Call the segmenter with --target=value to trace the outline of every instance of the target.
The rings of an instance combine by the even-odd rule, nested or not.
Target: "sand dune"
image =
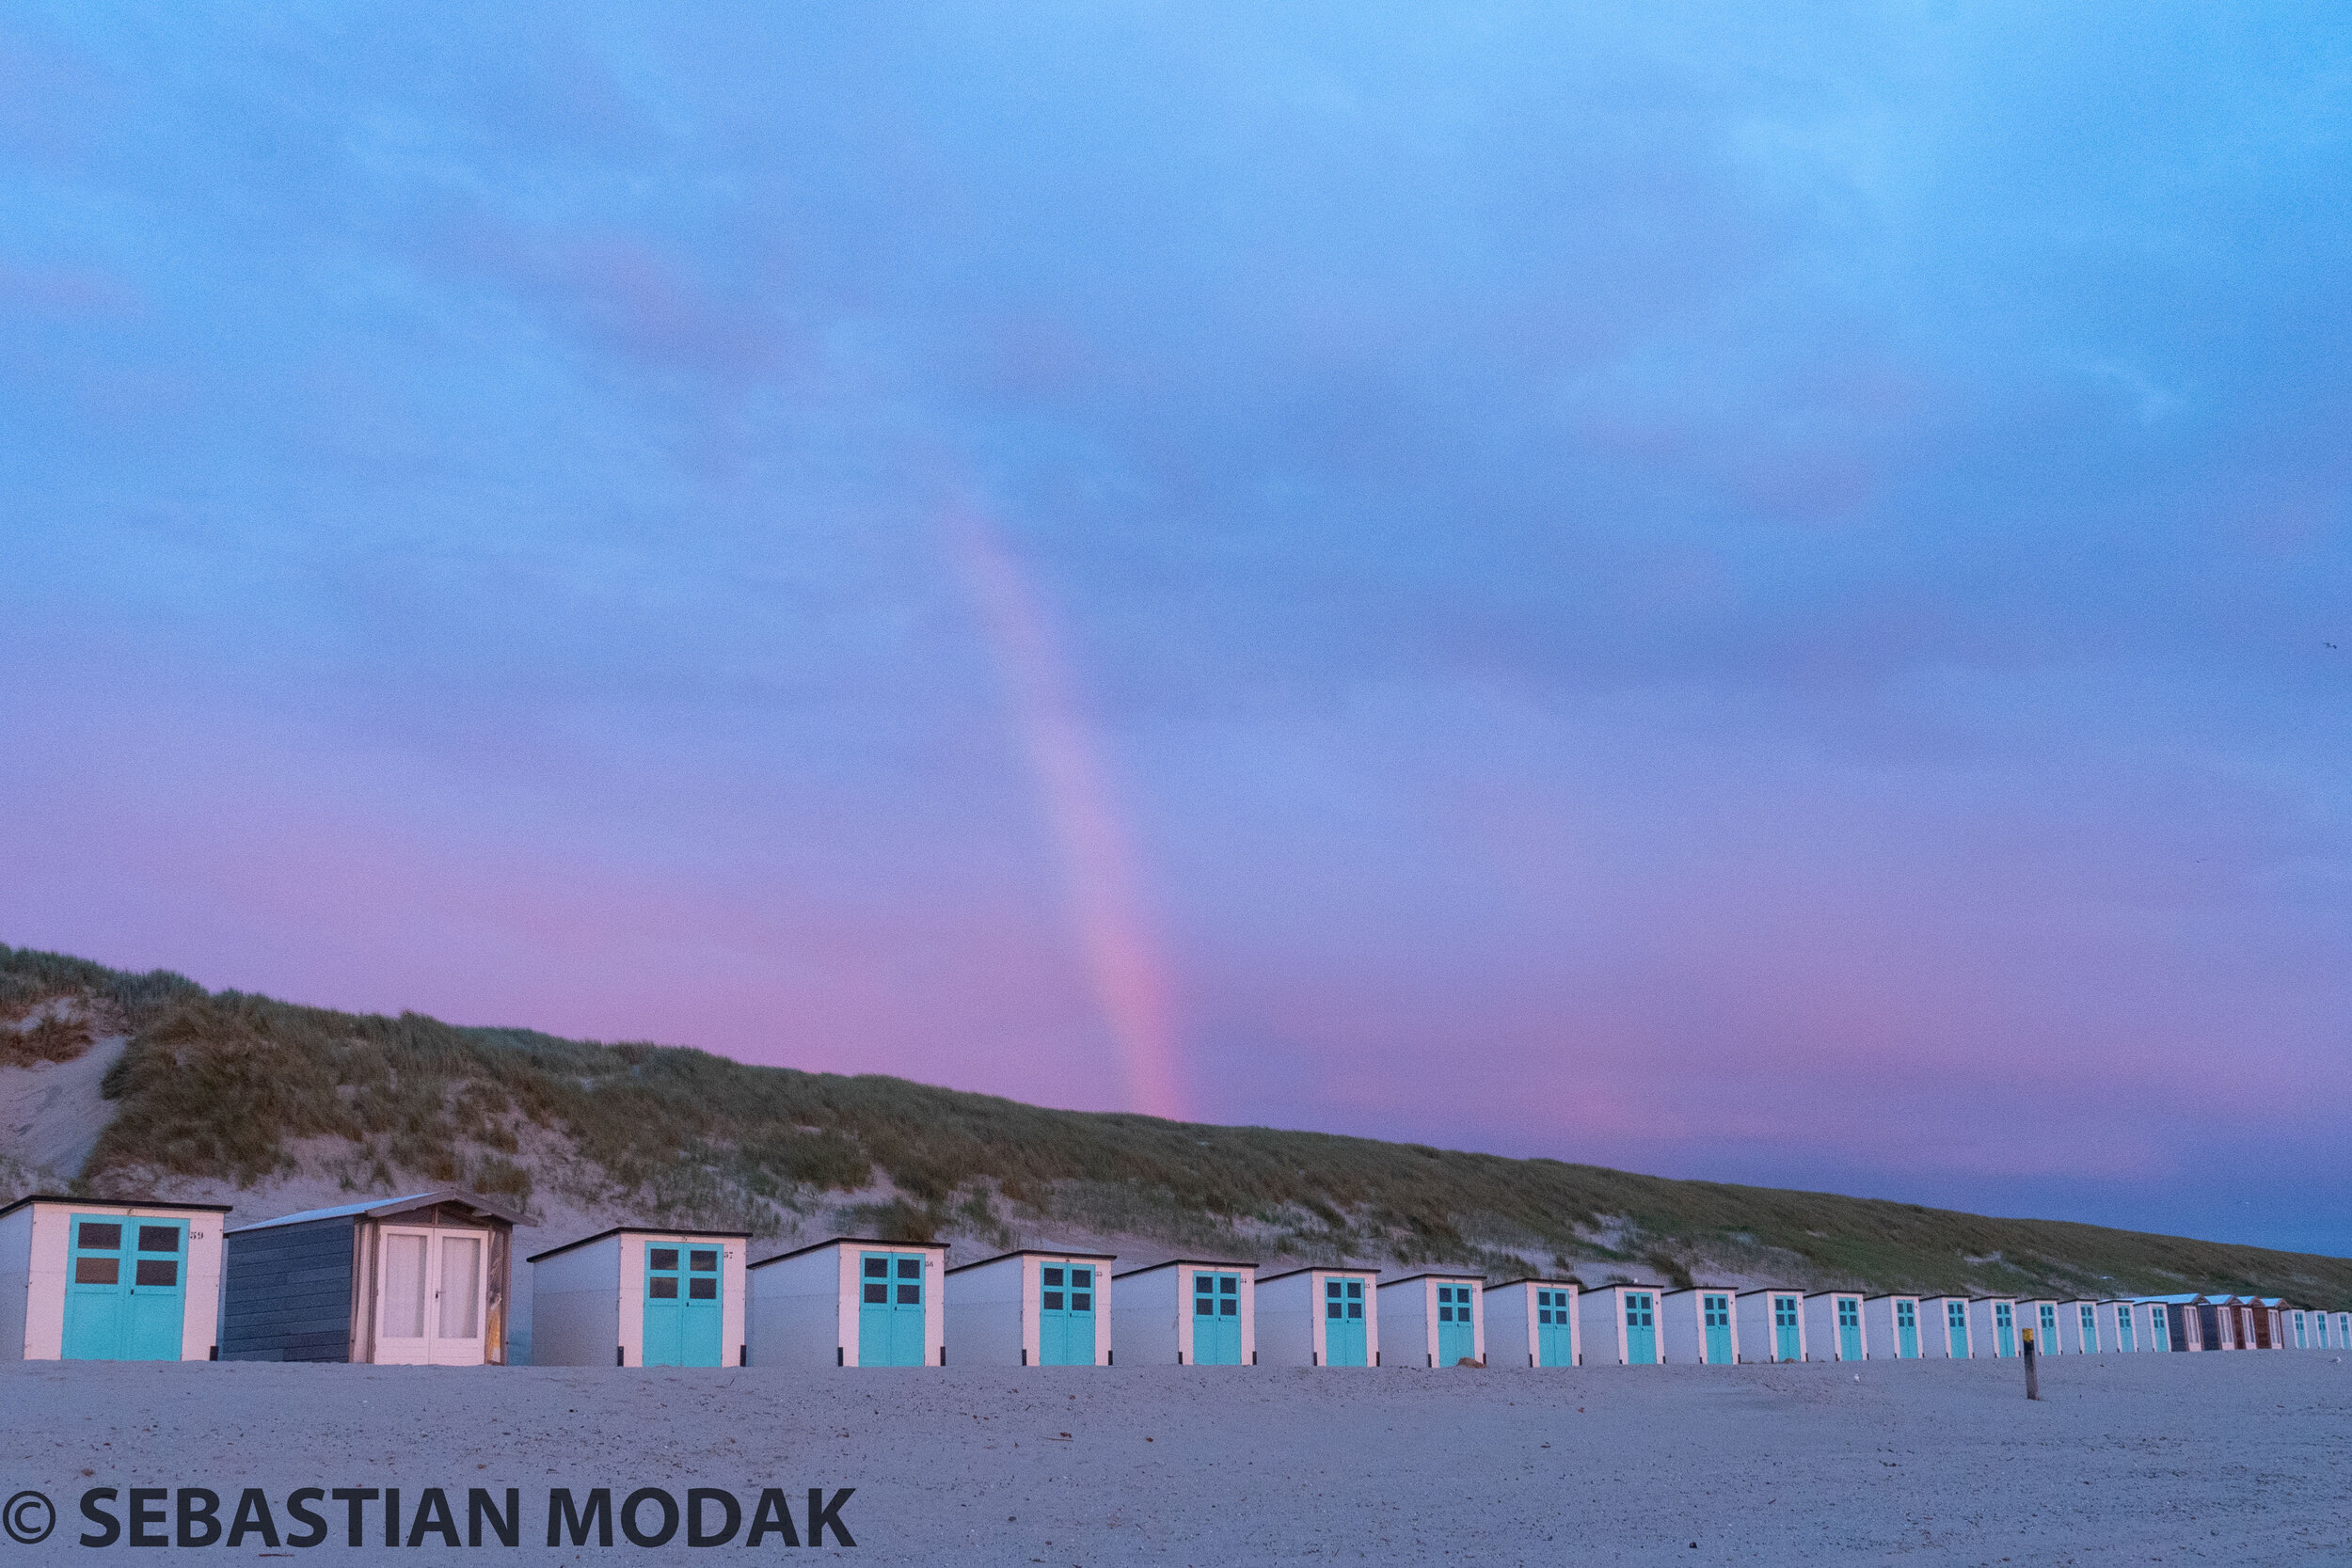
[[[517,1369],[33,1364],[0,1368],[0,1486],[40,1488],[60,1503],[56,1535],[10,1560],[96,1560],[72,1544],[86,1487],[207,1486],[234,1505],[239,1488],[400,1487],[411,1511],[424,1487],[519,1489],[525,1559],[668,1555],[544,1546],[547,1489],[723,1487],[751,1505],[764,1488],[856,1487],[839,1515],[858,1540],[850,1560],[939,1564],[1252,1563],[1339,1560],[1492,1563],[2296,1563],[2352,1560],[2352,1369],[2326,1353],[2060,1358],[2044,1364],[2044,1402],[2026,1402],[2016,1363],[1878,1363],[1767,1368],[1329,1372],[1162,1368],[829,1373]],[[373,1511],[366,1548],[344,1545],[342,1504],[333,1504],[326,1560],[381,1554]]]

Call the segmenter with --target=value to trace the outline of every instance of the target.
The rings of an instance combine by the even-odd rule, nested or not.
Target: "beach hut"
[[[1572,1367],[1580,1363],[1576,1326],[1576,1298],[1580,1288],[1572,1281],[1530,1277],[1486,1288],[1482,1294],[1487,1360],[1495,1366],[1517,1366],[1523,1348],[1526,1366],[1533,1368]]]
[[[1923,1355],[1918,1298],[1905,1295],[1883,1294],[1864,1298],[1866,1343],[1881,1345],[1883,1354],[1898,1359],[1916,1359]]]
[[[1485,1364],[1485,1333],[1479,1298],[1483,1286],[1482,1275],[1435,1270],[1381,1282],[1376,1288],[1385,1328],[1384,1352],[1399,1355],[1399,1365],[1409,1365],[1409,1355],[1418,1350],[1429,1368]]]
[[[1968,1359],[1978,1351],[1968,1320],[1968,1298],[1953,1296],[1921,1298],[1923,1353],[1930,1359]]]
[[[1734,1325],[1734,1291],[1723,1287],[1695,1287],[1661,1293],[1658,1307],[1661,1359],[1670,1364],[1733,1365],[1738,1361]]]
[[[2134,1305],[2138,1317],[2142,1337],[2141,1349],[2151,1352],[2168,1352],[2172,1350],[2169,1317],[2166,1304],[2155,1300],[2141,1300]]]
[[[1180,1259],[1118,1274],[1118,1302],[1113,1325],[1117,1343],[1130,1350],[1131,1366],[1173,1363],[1210,1366],[1237,1366],[1256,1364],[1254,1264],[1227,1260]]]
[[[2110,1351],[2121,1354],[2136,1354],[2148,1349],[2145,1317],[2135,1301],[2117,1300],[2102,1304],[2103,1328],[2106,1334],[2106,1342]]]
[[[1291,1366],[1357,1368],[1379,1366],[1381,1354],[1376,1273],[1344,1266],[1300,1268],[1258,1279],[1255,1290],[1259,1351],[1265,1363]]]
[[[1868,1342],[1863,1309],[1865,1297],[1857,1292],[1829,1292],[1806,1296],[1804,1306],[1805,1342],[1809,1348],[1822,1350],[1826,1360],[1859,1361],[1867,1358]]]
[[[2020,1354],[2017,1305],[2012,1298],[1973,1297],[1968,1302],[1972,1349],[1976,1354],[1995,1358],[2014,1358]]]
[[[2077,1299],[2060,1304],[2060,1323],[2066,1351],[2071,1354],[2101,1354],[2106,1342],[2099,1322],[2098,1303]]]
[[[1658,1305],[1661,1292],[1654,1286],[1614,1285],[1581,1291],[1578,1296],[1579,1346],[1583,1365],[1661,1365],[1663,1359],[1658,1323]]]
[[[2031,1329],[2038,1355],[2060,1354],[2058,1324],[2058,1303],[2051,1298],[2018,1301],[2017,1307],[2022,1337],[2024,1330]]]
[[[753,1366],[817,1368],[935,1367],[946,1364],[945,1245],[843,1236],[758,1260],[745,1270],[746,1361]],[[1016,1360],[1009,1348],[997,1362]]]
[[[0,1360],[206,1360],[216,1355],[224,1206],[143,1201],[119,1202],[35,1195],[0,1207]]]
[[[1743,1291],[1735,1295],[1735,1329],[1738,1353],[1741,1362],[1756,1363],[1804,1361],[1806,1357],[1807,1345],[1804,1327],[1804,1292],[1776,1289]]]
[[[531,1256],[531,1361],[541,1366],[715,1367],[745,1363],[745,1267],[750,1233],[624,1227],[613,1228]]]
[[[445,1366],[505,1363],[514,1218],[501,1205],[464,1190],[444,1189],[300,1212],[228,1230],[221,1359]]]
[[[2352,1312],[2338,1312],[2333,1317],[2332,1325],[2334,1333],[2333,1347],[2340,1350],[2352,1348]]]
[[[959,1365],[1109,1366],[1113,1364],[1110,1265],[1116,1255],[1025,1248],[946,1271],[947,1303],[957,1323],[953,1352]]]

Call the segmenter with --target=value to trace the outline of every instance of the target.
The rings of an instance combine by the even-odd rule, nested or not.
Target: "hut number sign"
[[[469,1546],[718,1546],[781,1547],[857,1545],[843,1511],[856,1488],[765,1488],[755,1494],[714,1487],[550,1488],[537,1518],[529,1517],[521,1489],[304,1486],[275,1495],[263,1488],[132,1487],[95,1484],[72,1499],[76,1517],[65,1520],[51,1497],[38,1490],[17,1490],[0,1508],[0,1528],[14,1545],[72,1542],[84,1547],[151,1546],[255,1548]]]

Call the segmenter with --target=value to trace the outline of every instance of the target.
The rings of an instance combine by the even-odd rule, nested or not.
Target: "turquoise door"
[[[2294,1337],[2296,1349],[2309,1349],[2304,1313],[2297,1312],[2293,1315]]]
[[[1574,1364],[1573,1329],[1571,1319],[1571,1293],[1565,1290],[1537,1289],[1536,1293],[1536,1317],[1537,1365],[1541,1367],[1567,1367]]]
[[[645,1249],[642,1361],[644,1366],[717,1367],[723,1364],[722,1249],[716,1245],[705,1247],[650,1244]]]
[[[1727,1295],[1710,1295],[1703,1296],[1702,1305],[1706,1362],[1710,1365],[1730,1365],[1736,1361],[1733,1339],[1731,1298]]]
[[[1802,1358],[1800,1329],[1800,1298],[1795,1296],[1774,1296],[1772,1303],[1774,1333],[1774,1359],[1780,1361],[1796,1361]]]
[[[183,1354],[187,1222],[73,1215],[61,1354],[65,1359],[179,1360]]]
[[[2158,1306],[2152,1308],[2150,1319],[2152,1334],[2152,1350],[2159,1352],[2170,1351],[2169,1313],[2164,1307]]]
[[[2041,1348],[2044,1354],[2057,1354],[2058,1350],[2057,1324],[2057,1310],[2054,1305],[2045,1303],[2040,1305],[2039,1311]]]
[[[1970,1357],[1969,1334],[1966,1317],[1966,1303],[1958,1301],[1947,1302],[1947,1344],[1950,1356],[1954,1358],[1966,1358]]]
[[[2130,1353],[2136,1351],[2136,1339],[2131,1310],[2128,1306],[2119,1306],[2116,1309],[2116,1347],[2120,1352]]]
[[[1367,1367],[1369,1363],[1364,1279],[1359,1278],[1325,1280],[1325,1365],[1339,1367]]]
[[[860,1255],[860,1295],[858,1331],[859,1366],[864,1367],[918,1367],[928,1364],[923,1255],[866,1252]]]
[[[1897,1354],[1899,1358],[1918,1358],[1921,1353],[1918,1330],[1916,1303],[1910,1301],[1896,1301],[1894,1308],[1897,1336]]]
[[[2002,1357],[2015,1357],[2018,1353],[2013,1307],[2010,1303],[1994,1303],[1994,1314],[1996,1341],[1996,1355]]]
[[[1238,1366],[1243,1362],[1239,1308],[1239,1279],[1237,1275],[1195,1272],[1192,1319],[1193,1361],[1199,1365]]]
[[[2096,1354],[2099,1347],[2099,1333],[2094,1307],[2085,1305],[2078,1309],[2082,1341],[2081,1349],[2084,1354]]]
[[[1625,1303],[1628,1363],[1635,1365],[1659,1365],[1659,1358],[1655,1323],[1655,1302],[1653,1293],[1628,1291],[1624,1297]]]
[[[1470,1285],[1451,1285],[1439,1283],[1436,1288],[1438,1320],[1436,1363],[1439,1367],[1453,1367],[1464,1360],[1475,1358],[1475,1325],[1472,1321],[1474,1287]]]
[[[1838,1337],[1838,1355],[1841,1360],[1855,1361],[1863,1360],[1863,1341],[1861,1317],[1861,1304],[1859,1298],[1837,1298],[1836,1302],[1836,1316]]]
[[[1091,1366],[1097,1362],[1094,1303],[1094,1269],[1083,1266],[1048,1265],[1041,1268],[1041,1363],[1051,1366]]]

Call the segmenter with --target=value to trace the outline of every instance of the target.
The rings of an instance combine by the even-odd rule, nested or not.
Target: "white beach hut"
[[[1664,1361],[1659,1328],[1659,1304],[1662,1291],[1655,1286],[1620,1284],[1582,1290],[1578,1296],[1579,1343],[1582,1365],[1660,1365]]]
[[[2060,1304],[2061,1334],[2068,1354],[2104,1354],[2108,1344],[2097,1302],[2078,1299]]]
[[[1227,1260],[1181,1259],[1118,1274],[1118,1306],[1113,1316],[1116,1341],[1130,1352],[1131,1365],[1183,1364],[1209,1366],[1240,1366],[1256,1364],[1254,1264]]]
[[[2160,1300],[2143,1298],[2134,1305],[2142,1338],[2140,1347],[2144,1351],[2158,1353],[2170,1352],[2173,1348],[2171,1334],[2171,1316],[2168,1305]]]
[[[41,1195],[25,1196],[0,1209],[0,1360],[207,1360],[216,1355],[225,1206],[86,1200]]]
[[[2136,1354],[2150,1349],[2146,1314],[2136,1300],[2119,1299],[2101,1303],[2102,1327],[2107,1347],[2115,1353]]]
[[[1864,1306],[1867,1343],[1881,1347],[1879,1354],[1893,1359],[1917,1359],[1923,1356],[1924,1345],[1920,1299],[1912,1295],[1882,1294],[1865,1297]]]
[[[657,1229],[623,1227],[604,1231],[532,1256],[531,1358],[534,1366],[710,1367],[746,1364],[745,1271],[749,1232]]]
[[[1733,1320],[1735,1292],[1724,1287],[1696,1287],[1662,1292],[1658,1303],[1662,1359],[1669,1364],[1730,1365],[1738,1361]]]
[[[1934,1296],[1920,1299],[1922,1349],[1928,1359],[1966,1359],[1981,1353],[1970,1329],[1968,1298],[1960,1296]]]
[[[2059,1305],[2055,1299],[2038,1299],[2019,1301],[2018,1310],[2022,1339],[2023,1330],[2031,1330],[2037,1354],[2043,1356],[2061,1354],[2059,1331]]]
[[[1806,1295],[1804,1305],[1805,1341],[1808,1352],[1827,1360],[1858,1361],[1867,1358],[1869,1352],[1868,1333],[1863,1309],[1865,1298],[1860,1292],[1835,1291]]]
[[[758,1260],[746,1270],[748,1362],[760,1367],[934,1367],[946,1364],[946,1247],[942,1245],[846,1236]]]
[[[1741,1291],[1735,1298],[1735,1321],[1738,1350],[1742,1363],[1793,1362],[1806,1360],[1807,1349],[1804,1311],[1804,1292],[1785,1288]]]
[[[1113,1365],[1111,1265],[1116,1255],[1025,1248],[946,1271],[946,1300],[955,1320],[955,1337],[950,1349],[958,1365],[1104,1366]]]
[[[223,1360],[316,1361],[368,1364],[457,1366],[502,1365],[506,1362],[514,1218],[501,1203],[464,1190],[444,1189],[302,1212],[227,1231],[220,1351]]]
[[[1380,1283],[1377,1288],[1382,1321],[1385,1325],[1384,1354],[1398,1356],[1397,1365],[1409,1365],[1410,1355],[1421,1354],[1427,1368],[1484,1365],[1486,1335],[1478,1299],[1484,1284],[1481,1274],[1432,1270]]]
[[[2013,1358],[2021,1354],[2018,1305],[2012,1297],[1970,1297],[1968,1310],[1972,1354],[1992,1358]]]
[[[1573,1367],[1579,1363],[1576,1323],[1576,1302],[1579,1287],[1572,1281],[1530,1277],[1486,1288],[1482,1294],[1486,1356],[1490,1364],[1499,1367],[1522,1365],[1534,1368]]]
[[[1381,1365],[1377,1275],[1372,1270],[1337,1265],[1301,1268],[1258,1278],[1255,1292],[1258,1349],[1264,1364],[1309,1367],[1367,1368]]]

